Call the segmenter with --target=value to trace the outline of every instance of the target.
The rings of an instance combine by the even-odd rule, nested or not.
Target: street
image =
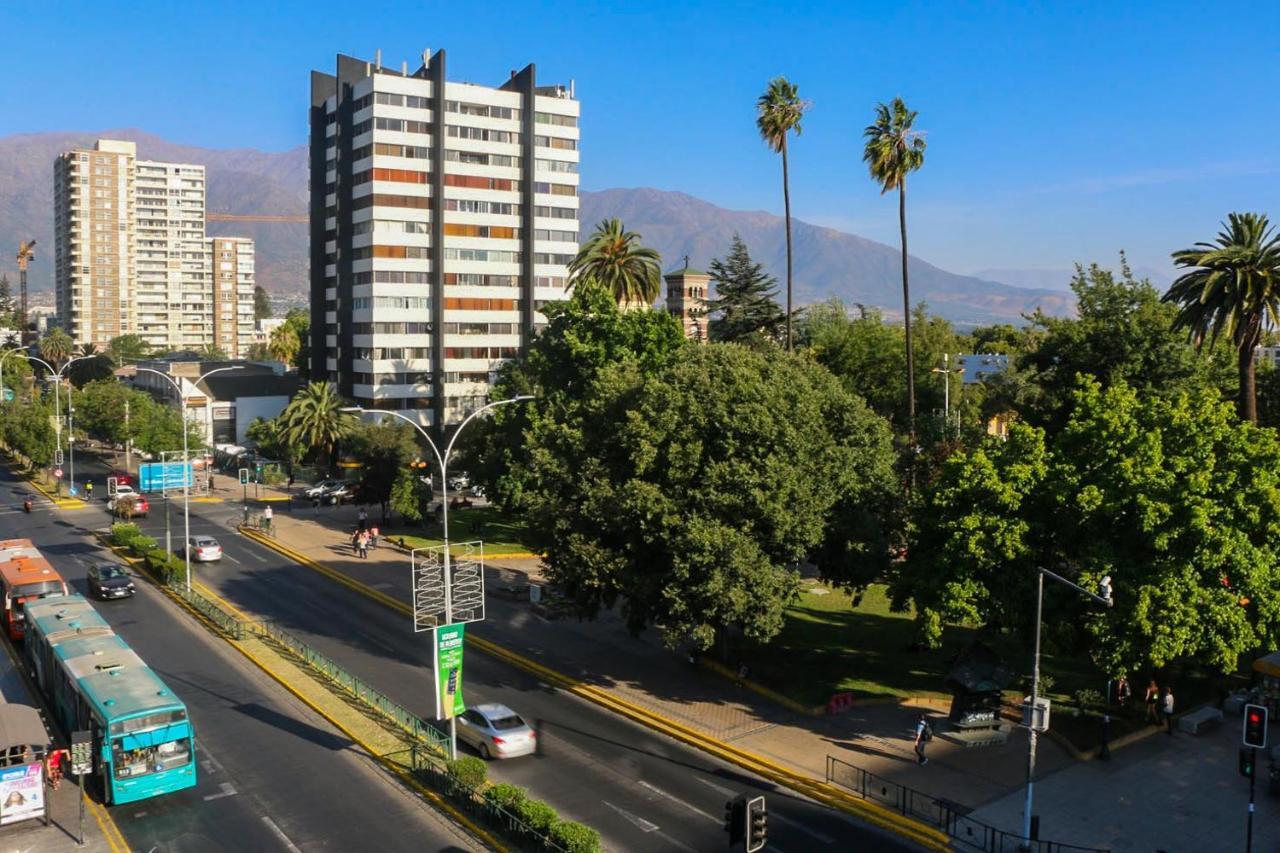
[[[224,849],[295,851],[309,849],[447,850],[480,849],[455,827],[405,791],[339,733],[176,607],[167,597],[140,579],[135,598],[94,604],[112,626],[187,704],[196,732],[200,780],[195,789],[109,809],[132,849],[193,852]],[[95,560],[117,560],[80,527],[105,526],[107,516],[100,510],[58,511],[39,497],[30,516],[20,509],[29,489],[6,470],[0,472],[0,530],[4,537],[30,537],[75,590],[84,595],[87,566]]]
[[[788,853],[824,849],[845,849],[855,841],[865,850],[905,850],[905,844],[769,783],[542,683],[524,671],[474,651],[466,656],[464,692],[469,703],[498,700],[525,716],[539,731],[539,753],[535,756],[490,764],[489,778],[524,786],[565,816],[597,828],[610,849],[703,851],[724,847],[723,811],[725,802],[740,791],[765,793],[770,809],[770,849]],[[235,533],[234,526],[243,518],[238,493],[224,503],[191,503],[192,535],[213,534],[223,546],[222,562],[197,565],[194,576],[251,616],[270,619],[420,716],[431,716],[430,649],[426,635],[415,636],[406,620],[385,608]],[[164,542],[163,504],[154,501],[150,518],[138,521],[145,531]],[[106,523],[105,503],[75,515],[80,523]],[[181,501],[172,505],[173,542],[182,540]],[[101,482],[106,467],[91,463],[83,468]],[[527,643],[537,645],[532,632]]]

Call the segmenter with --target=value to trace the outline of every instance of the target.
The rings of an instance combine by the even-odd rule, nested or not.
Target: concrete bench
[[[1203,729],[1211,728],[1223,721],[1223,712],[1218,708],[1206,706],[1182,716],[1178,721],[1178,727],[1180,731],[1197,734]]]

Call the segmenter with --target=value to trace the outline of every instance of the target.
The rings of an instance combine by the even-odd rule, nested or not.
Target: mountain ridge
[[[93,132],[73,131],[16,134],[0,139],[0,251],[34,236],[39,242],[29,278],[33,291],[52,287],[52,173],[54,158],[72,147],[90,147],[99,137],[135,141],[140,158],[201,164],[207,168],[207,211],[236,214],[295,214],[307,210],[307,154],[305,144],[277,153],[248,148],[212,149],[172,142],[134,127]],[[644,187],[581,192],[583,238],[602,220],[616,216],[663,255],[664,269],[675,268],[684,255],[704,270],[712,258],[725,256],[734,233],[741,235],[755,259],[779,279],[779,294],[784,298],[785,244],[783,219],[766,211],[734,211],[680,191]],[[901,317],[900,255],[896,247],[793,218],[795,258],[794,292],[797,306],[838,297],[851,307],[857,303],[880,308],[887,317]],[[949,272],[912,255],[909,262],[913,302],[925,302],[931,311],[963,324],[1018,320],[1038,307],[1054,315],[1073,311],[1073,297],[1057,288],[1027,288]],[[262,286],[275,293],[307,290],[308,225],[297,223],[211,222],[206,229],[210,235],[252,237],[257,245],[257,277]]]

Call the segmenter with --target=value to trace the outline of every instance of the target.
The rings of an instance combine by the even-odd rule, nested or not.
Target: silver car
[[[457,735],[459,739],[475,748],[483,759],[498,758],[511,758],[531,754],[536,751],[536,732],[518,715],[504,704],[486,703],[471,707],[457,719]]]
[[[223,556],[221,546],[212,536],[192,536],[188,544],[188,551],[192,560],[196,562],[212,562],[221,560]]]

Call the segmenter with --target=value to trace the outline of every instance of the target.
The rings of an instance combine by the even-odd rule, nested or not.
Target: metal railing
[[[1039,839],[1031,840],[1029,846],[1020,833],[1013,833],[998,829],[968,816],[970,809],[953,802],[936,798],[882,777],[829,755],[826,766],[826,781],[850,790],[863,798],[938,827],[965,849],[994,853],[1018,853],[1029,850],[1033,853],[1110,853],[1108,848],[1086,847]]]
[[[196,611],[233,639],[240,640],[244,639],[246,631],[244,621],[227,612],[215,602],[194,589],[187,590],[185,585],[180,582],[168,584],[169,590],[181,598]]]
[[[405,769],[426,786],[444,795],[458,808],[508,839],[519,843],[522,849],[568,852],[550,837],[528,825],[520,817],[498,804],[483,797],[481,789],[469,787],[448,772],[443,760],[434,754],[418,749],[411,749],[388,754],[381,758]]]

